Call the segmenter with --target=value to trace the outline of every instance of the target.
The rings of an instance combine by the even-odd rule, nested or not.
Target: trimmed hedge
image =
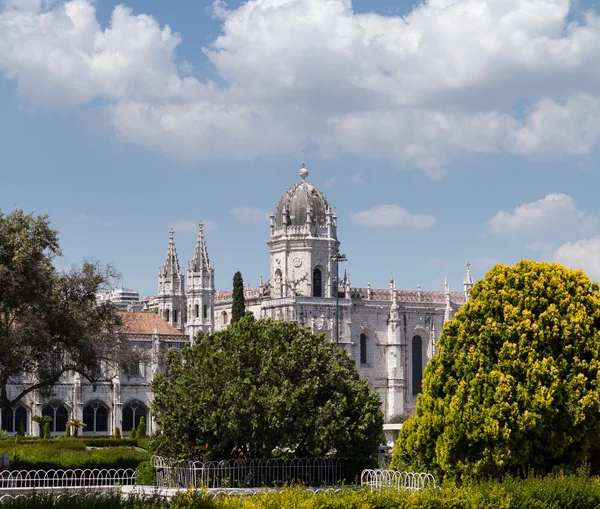
[[[356,490],[346,489],[338,493],[332,492],[315,494],[299,488],[289,488],[279,492],[272,492],[245,497],[223,496],[213,500],[206,492],[183,492],[169,501],[153,496],[145,499],[96,496],[64,496],[59,499],[53,499],[46,496],[19,499],[6,502],[3,507],[26,509],[40,509],[62,507],[73,509],[182,509],[186,508],[211,509],[264,509],[287,508],[316,509],[390,509],[394,508],[411,509],[595,509],[600,506],[600,484],[596,479],[574,476],[562,477],[553,477],[483,483],[412,493],[405,491],[398,493],[392,490],[382,494],[372,493],[367,489]]]
[[[138,464],[150,458],[150,454],[146,451],[124,446],[123,442],[119,448],[114,446],[98,449],[86,450],[86,440],[74,438],[58,438],[47,440],[40,440],[20,443],[16,446],[13,440],[8,447],[0,443],[0,454],[7,451],[10,457],[11,469],[59,469],[82,468],[136,468]],[[99,447],[99,441],[95,441],[94,445]]]
[[[134,447],[138,446],[138,442],[139,441],[125,438],[120,439],[116,438],[101,437],[95,438],[87,438],[86,436],[83,440],[86,446],[93,447]]]

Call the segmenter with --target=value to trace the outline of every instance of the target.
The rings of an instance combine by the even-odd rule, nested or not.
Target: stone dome
[[[287,209],[287,226],[300,226],[306,224],[307,216],[307,212],[310,206],[313,223],[317,225],[326,225],[327,212],[330,208],[328,203],[321,191],[312,184],[306,180],[308,173],[304,163],[299,173],[301,180],[295,185],[286,191],[280,201],[277,207],[275,216],[276,226],[284,226],[284,213]]]

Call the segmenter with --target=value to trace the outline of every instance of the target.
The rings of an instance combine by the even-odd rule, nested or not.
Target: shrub
[[[114,431],[114,438],[117,439],[121,439],[121,431],[119,427],[116,427]]]
[[[70,426],[67,426],[65,429],[65,438],[67,438],[71,437]]]
[[[146,434],[146,427],[145,420],[144,416],[141,416],[136,433],[136,438],[145,438]]]
[[[137,466],[136,471],[136,484],[141,485],[154,485],[155,481],[155,470],[153,464],[151,460],[147,460],[142,462]]]
[[[43,438],[46,439],[50,439],[50,423],[46,422],[43,426]]]
[[[137,435],[136,434],[136,429],[137,428],[133,427],[130,433],[130,439],[135,439]]]
[[[94,438],[90,437],[83,440],[84,444],[89,447],[95,447],[99,448],[106,447],[134,447],[138,445],[137,441],[134,439],[121,438],[121,439],[106,437],[102,437]]]

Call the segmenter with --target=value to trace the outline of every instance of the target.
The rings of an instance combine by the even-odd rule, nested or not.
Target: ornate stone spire
[[[451,297],[450,290],[447,278],[445,275],[444,289],[446,301],[446,305],[444,317],[444,322],[448,321],[449,320],[453,317],[453,311],[451,305]]]
[[[176,277],[181,275],[181,269],[179,263],[176,249],[174,239],[174,231],[171,227],[169,234],[169,243],[164,264],[161,271],[162,275],[168,277],[174,276]]]
[[[210,261],[208,256],[206,244],[203,231],[203,223],[201,219],[199,226],[198,236],[194,253],[191,263],[190,269],[195,272],[199,272],[208,271],[210,268]]]
[[[465,296],[465,300],[469,300],[470,296],[470,290],[471,290],[473,286],[473,282],[471,274],[471,265],[469,261],[467,261],[466,264],[466,276],[464,280],[463,285]]]

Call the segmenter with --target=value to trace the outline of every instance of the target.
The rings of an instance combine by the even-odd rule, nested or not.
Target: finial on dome
[[[309,173],[304,163],[302,163],[302,166],[299,172],[299,176],[304,180],[306,179]]]
[[[170,227],[169,233],[170,239],[173,239],[174,235],[174,231],[173,227]]]

